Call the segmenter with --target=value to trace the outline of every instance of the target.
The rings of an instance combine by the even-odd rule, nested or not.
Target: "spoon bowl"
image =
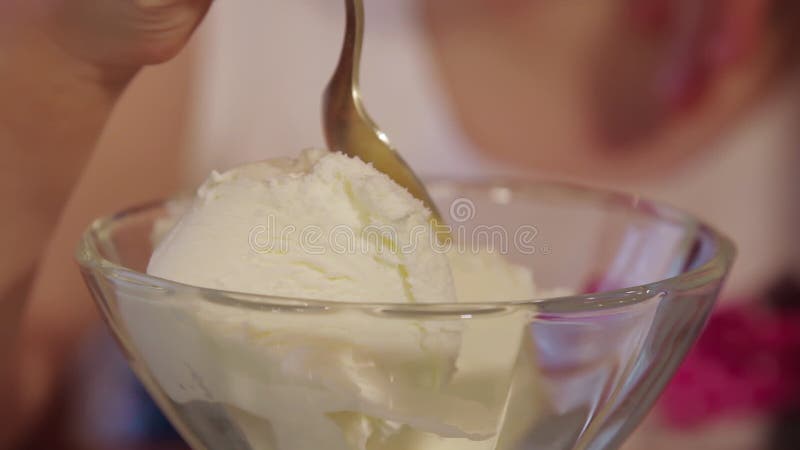
[[[333,75],[323,95],[322,119],[324,135],[329,149],[359,158],[367,162],[405,188],[416,198],[422,201],[431,212],[434,222],[442,225],[441,215],[425,187],[408,165],[391,145],[386,134],[380,130],[367,113],[362,103],[359,91],[359,69],[364,27],[364,9],[362,0],[345,0],[346,8],[346,26],[341,56]]]

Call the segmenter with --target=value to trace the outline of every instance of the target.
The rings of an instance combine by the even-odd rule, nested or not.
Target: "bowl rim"
[[[696,233],[709,236],[715,252],[704,262],[695,268],[661,280],[602,292],[521,300],[472,303],[468,302],[404,303],[347,301],[264,295],[201,287],[153,276],[121,265],[102,256],[97,244],[103,232],[121,220],[166,205],[170,200],[157,200],[124,209],[116,213],[94,219],[81,235],[74,257],[84,273],[97,271],[116,280],[163,291],[191,293],[207,301],[225,305],[256,310],[279,309],[327,311],[345,309],[377,309],[384,313],[445,315],[456,314],[467,315],[492,313],[509,309],[534,308],[540,312],[563,313],[595,312],[621,309],[644,302],[674,290],[689,290],[723,280],[729,271],[736,254],[735,244],[728,236],[690,214],[665,202],[645,199],[638,195],[607,189],[593,187],[571,182],[529,179],[517,177],[493,177],[465,178],[439,177],[430,179],[426,184],[435,189],[440,185],[449,184],[463,189],[481,189],[504,188],[513,190],[515,196],[543,189],[549,189],[565,194],[581,196],[590,200],[602,201],[695,228]]]

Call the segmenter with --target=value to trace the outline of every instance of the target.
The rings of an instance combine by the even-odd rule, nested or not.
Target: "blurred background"
[[[800,248],[795,232],[800,224],[800,109],[800,81],[796,33],[800,26],[800,5],[793,0],[366,0],[367,26],[362,73],[363,92],[369,111],[414,169],[423,174],[471,177],[503,174],[561,179],[634,192],[679,206],[718,226],[738,243],[739,256],[719,306],[704,335],[657,406],[624,449],[793,450],[800,448]],[[75,237],[89,218],[198,184],[209,171],[252,160],[292,154],[303,148],[321,146],[320,97],[338,56],[343,25],[343,4],[334,0],[218,0],[193,42],[175,61],[144,71],[119,104],[69,213]],[[94,318],[93,308],[76,271],[64,273],[60,292],[74,296],[76,307],[62,314],[82,314],[88,326],[70,371],[64,376],[65,393],[50,422],[68,437],[54,442],[49,432],[29,448],[132,449],[184,449],[128,370],[120,354]],[[113,184],[116,173],[140,173],[141,185],[99,189]],[[72,248],[54,249],[47,263],[68,265]],[[149,175],[156,172],[181,173],[163,182]]]

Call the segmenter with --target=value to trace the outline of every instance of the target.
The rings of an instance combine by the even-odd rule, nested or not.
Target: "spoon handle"
[[[359,85],[359,79],[360,63],[364,29],[364,11],[363,0],[345,0],[346,10],[346,25],[343,46],[338,67],[336,73],[343,77],[347,77],[347,81],[353,88],[356,93]]]

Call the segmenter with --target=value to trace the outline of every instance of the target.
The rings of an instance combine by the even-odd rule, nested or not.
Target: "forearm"
[[[0,203],[6,211],[0,224],[0,246],[6,255],[0,262],[0,293],[5,293],[32,269],[57,221],[60,213],[91,152],[95,142],[118,96],[133,73],[121,74],[115,79],[108,78],[99,70],[68,55],[32,27],[20,27],[12,37],[8,33],[0,41],[0,150]]]
[[[1,415],[7,431],[13,433],[25,415],[19,408],[24,394],[19,388],[18,377],[31,375],[23,370],[17,352],[17,330],[34,272],[72,190],[90,156],[96,140],[106,121],[115,102],[133,71],[125,74],[114,72],[119,78],[109,79],[99,70],[65,53],[33,26],[20,27],[18,23],[12,35],[6,29],[0,41],[0,182],[0,204],[4,209],[0,223],[0,246],[4,255],[0,260],[0,370]],[[0,449],[10,436],[0,431]]]

